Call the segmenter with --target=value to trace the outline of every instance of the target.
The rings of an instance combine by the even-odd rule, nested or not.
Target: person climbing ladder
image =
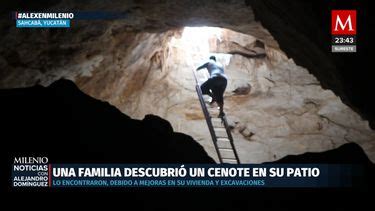
[[[207,69],[210,75],[210,78],[205,82],[201,85],[201,90],[203,95],[209,95],[212,99],[213,100],[209,103],[212,104],[215,102],[217,103],[220,109],[219,118],[223,117],[225,115],[224,110],[224,94],[227,84],[227,77],[224,72],[224,69],[222,64],[216,61],[216,57],[215,56],[211,56],[208,62],[200,66],[196,69],[198,71],[205,68]]]
[[[194,78],[196,83],[195,87],[198,97],[207,125],[209,131],[213,142],[214,147],[217,153],[218,159],[220,163],[240,164],[239,156],[235,147],[233,138],[231,133],[231,129],[227,121],[227,116],[224,114],[223,107],[224,106],[223,97],[227,84],[227,78],[224,72],[224,68],[220,63],[216,62],[216,58],[214,56],[210,56],[210,61],[197,68],[196,70],[193,69]],[[215,111],[208,110],[207,105],[203,97],[203,93],[204,94],[211,96],[212,100],[210,104],[214,103],[216,101],[220,107],[220,113],[218,117],[214,117],[212,116]],[[200,70],[206,68],[207,68],[210,74],[210,78],[202,84],[200,82],[203,77],[197,77],[196,71]]]

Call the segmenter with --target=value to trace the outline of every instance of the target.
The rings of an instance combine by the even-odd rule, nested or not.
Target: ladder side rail
[[[193,69],[194,76],[196,83],[196,92],[197,92],[201,107],[204,114],[207,125],[213,142],[216,152],[217,152],[220,163],[223,163],[222,157],[218,146],[217,144],[217,140],[213,125],[212,124],[210,115],[208,111],[205,103],[203,97],[201,90],[196,74],[194,70]]]
[[[216,136],[212,123],[210,119],[211,118],[207,109],[205,103],[201,94],[200,86],[198,85],[196,85],[196,89],[198,94],[200,103],[206,120],[206,122],[208,126],[213,142],[215,149],[217,152],[220,163],[223,163],[221,154],[219,150],[219,148],[217,144],[217,140]]]
[[[230,130],[229,127],[229,125],[227,121],[226,116],[223,116],[222,119],[224,123],[224,126],[226,130],[231,145],[236,159],[238,164],[240,164],[240,162],[238,154],[236,149],[234,145],[234,141]]]

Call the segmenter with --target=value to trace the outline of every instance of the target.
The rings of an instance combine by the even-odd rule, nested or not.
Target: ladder
[[[193,70],[196,86],[195,86],[201,107],[204,114],[209,131],[216,151],[218,156],[219,162],[221,163],[240,164],[239,157],[235,148],[233,138],[227,120],[226,115],[220,118],[213,115],[215,113],[214,109],[208,109],[204,100],[201,90],[199,81],[195,70]]]

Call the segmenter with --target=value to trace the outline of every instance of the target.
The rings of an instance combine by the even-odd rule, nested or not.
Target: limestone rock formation
[[[235,90],[234,88],[233,92],[234,94],[239,95],[246,95],[250,93],[251,89],[251,85],[248,83],[245,84],[241,86],[240,84]]]

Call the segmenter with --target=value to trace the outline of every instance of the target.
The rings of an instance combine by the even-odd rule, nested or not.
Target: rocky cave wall
[[[344,102],[365,118],[369,120],[371,128],[375,129],[375,101],[369,99],[373,99],[373,89],[372,72],[367,69],[371,66],[371,60],[373,53],[372,47],[373,42],[371,38],[375,36],[374,21],[370,16],[370,1],[366,0],[355,0],[342,1],[338,0],[326,1],[306,0],[302,1],[296,0],[284,0],[280,1],[272,0],[246,0],[247,5],[251,6],[255,14],[256,20],[261,21],[262,25],[267,28],[280,45],[284,52],[298,64],[306,68],[318,78],[324,88],[333,90]],[[357,52],[354,54],[331,53],[331,37],[330,33],[331,27],[331,10],[342,9],[357,10],[358,31],[357,38]]]
[[[277,49],[267,47],[262,53],[266,53],[266,57],[254,58],[239,54],[222,54],[226,52],[232,52],[239,47],[253,46],[256,41],[254,37],[226,30],[218,38],[210,37],[211,42],[219,45],[204,46],[188,34],[176,33],[163,49],[153,56],[149,56],[151,69],[137,76],[137,81],[145,84],[140,87],[135,87],[123,103],[114,99],[110,101],[124,112],[136,118],[143,118],[144,114],[153,113],[169,120],[177,131],[191,135],[203,145],[211,157],[217,158],[194,89],[194,80],[192,70],[204,62],[210,53],[204,51],[208,49],[214,54],[217,49],[221,54],[215,54],[224,65],[230,79],[225,97],[227,115],[232,125],[238,151],[243,162],[257,163],[279,159],[287,155],[308,152],[318,152],[336,148],[344,143],[355,142],[361,145],[371,159],[374,159],[374,142],[375,134],[369,127],[367,121],[363,121],[360,116],[342,102],[332,91],[323,89],[318,80],[304,68],[296,65],[293,60],[287,58],[283,52]],[[139,53],[145,55],[148,49],[138,48],[144,50]],[[193,34],[203,30],[198,28]],[[225,47],[217,47],[223,42]],[[203,35],[196,35],[200,39]]]
[[[334,63],[328,59],[314,46],[311,54],[301,53],[294,44],[292,49],[285,44],[291,41],[276,32],[272,23],[266,22],[293,59],[288,58],[268,31],[255,18],[254,13],[250,5],[254,4],[257,9],[271,4],[250,1],[249,6],[241,1],[121,1],[114,3],[93,2],[89,4],[81,4],[74,1],[62,1],[47,7],[56,8],[69,8],[79,10],[110,10],[116,7],[118,11],[126,11],[128,15],[126,19],[107,21],[77,21],[71,29],[42,30],[38,29],[22,30],[12,27],[13,23],[2,20],[0,29],[3,33],[0,49],[0,88],[28,87],[38,83],[45,86],[62,77],[73,80],[83,91],[96,98],[109,102],[131,117],[140,118],[149,113],[157,114],[169,120],[177,131],[189,134],[201,143],[213,158],[215,154],[195,94],[191,70],[206,58],[206,54],[188,51],[182,47],[178,40],[182,38],[182,26],[218,26],[244,33],[233,36],[236,32],[227,31],[220,46],[213,46],[217,41],[211,40],[211,51],[222,53],[232,53],[219,58],[226,66],[230,80],[225,98],[228,116],[234,129],[234,134],[242,161],[254,163],[275,160],[288,154],[296,154],[308,151],[321,151],[335,148],[344,143],[353,141],[360,144],[374,162],[374,132],[368,127],[368,123],[346,105],[332,91],[321,88],[330,88],[352,106],[342,85],[340,73]],[[242,50],[250,48],[254,49],[255,40],[260,40],[265,46],[266,57],[254,58]],[[309,43],[298,31],[293,31],[296,42]],[[314,58],[315,68],[300,58]],[[324,70],[329,76],[315,72],[316,68]],[[308,70],[294,63],[294,55],[299,64],[309,68]],[[20,8],[18,4],[8,9]],[[310,72],[319,77],[318,81]]]

